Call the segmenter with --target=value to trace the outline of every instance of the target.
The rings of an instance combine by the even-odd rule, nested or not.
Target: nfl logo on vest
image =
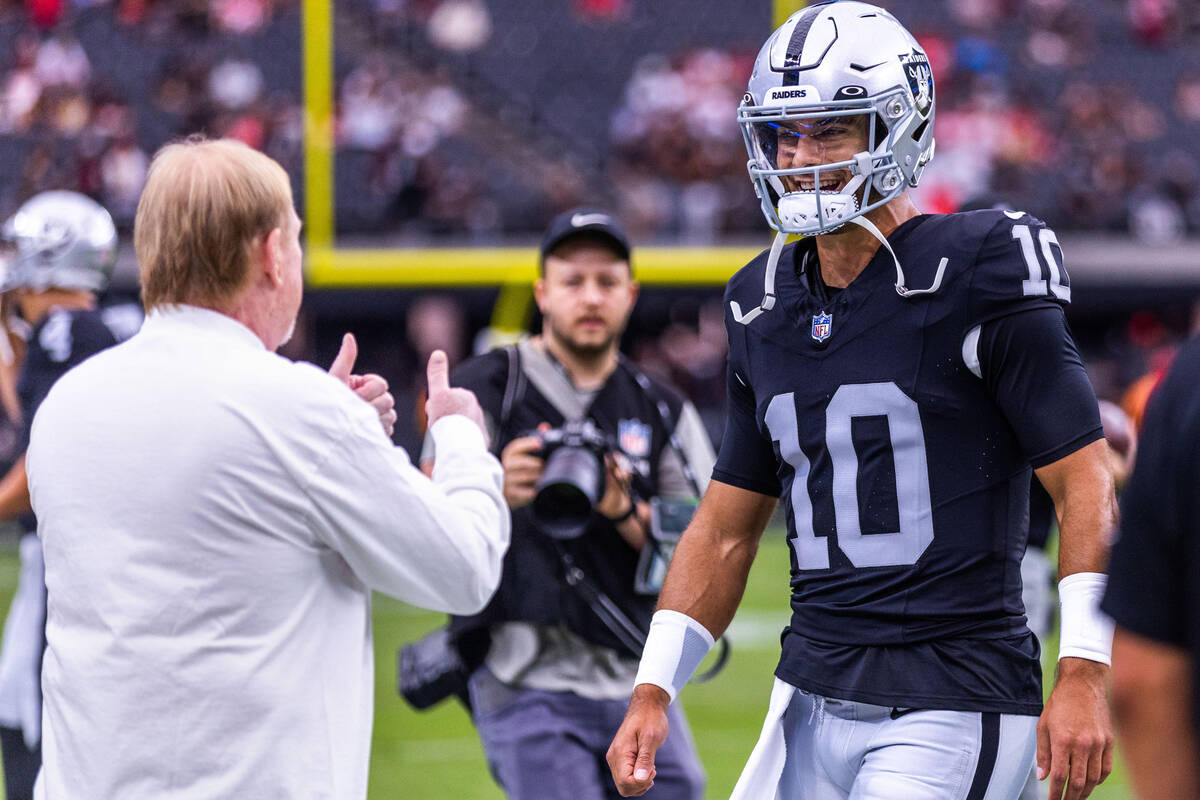
[[[828,339],[831,334],[832,315],[821,313],[813,316],[812,323],[811,335],[814,341],[821,343]]]

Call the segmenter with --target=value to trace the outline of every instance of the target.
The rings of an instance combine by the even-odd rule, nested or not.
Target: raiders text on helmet
[[[907,30],[885,9],[853,0],[813,5],[796,13],[772,34],[758,55],[738,117],[749,156],[748,169],[770,226],[783,233],[824,234],[899,196],[908,186],[916,186],[933,153],[934,84],[927,56]],[[788,139],[836,122],[866,125],[867,148],[844,161],[821,164],[801,163],[786,146]],[[844,186],[834,186],[832,172],[852,175]]]
[[[53,288],[101,291],[107,286],[115,262],[117,243],[117,231],[110,215],[102,206],[82,194],[68,191],[47,191],[36,195],[24,203],[4,225],[1,236],[9,246],[11,259],[7,264],[0,291],[18,288],[38,290]]]

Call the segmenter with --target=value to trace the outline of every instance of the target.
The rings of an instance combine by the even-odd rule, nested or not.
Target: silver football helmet
[[[114,266],[118,240],[116,228],[109,213],[95,201],[79,193],[68,191],[46,191],[36,195],[24,203],[0,230],[0,235],[7,247],[7,260],[0,283],[0,291],[21,288],[43,290],[48,288],[79,289],[100,292],[107,286]]]
[[[852,0],[814,4],[796,13],[771,35],[758,55],[738,116],[749,158],[748,169],[768,223],[776,231],[809,235],[827,233],[899,196],[909,186],[915,187],[933,155],[934,84],[927,55],[905,28],[885,9]],[[841,161],[812,164],[822,135],[830,129],[864,131],[864,149]]]

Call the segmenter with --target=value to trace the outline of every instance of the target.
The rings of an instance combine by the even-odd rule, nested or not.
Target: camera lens
[[[544,533],[557,539],[573,539],[583,534],[590,520],[593,508],[602,496],[605,475],[603,462],[597,454],[585,447],[562,446],[556,449],[549,456],[541,477],[535,487],[537,492],[531,508],[535,522]]]

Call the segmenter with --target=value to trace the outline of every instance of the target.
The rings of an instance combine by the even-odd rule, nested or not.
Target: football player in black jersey
[[[733,276],[726,292],[729,343],[727,428],[709,489],[675,556],[647,642],[627,717],[608,754],[614,777],[624,795],[640,795],[654,782],[653,752],[666,739],[666,707],[735,612],[762,531],[782,495],[791,550],[792,621],[785,629],[767,723],[733,796],[737,800],[816,798],[943,800],[1017,797],[1034,758],[1053,798],[1084,798],[1112,769],[1112,736],[1105,695],[1112,634],[1096,610],[1116,507],[1096,399],[1063,316],[1071,290],[1055,234],[1029,214],[989,210],[940,216],[920,214],[907,194],[933,156],[934,85],[928,60],[917,42],[885,9],[848,0],[811,6],[795,14],[768,40],[758,57],[739,112],[751,177],[776,238],[772,248]],[[1026,544],[1031,467],[1051,495],[1061,521],[1059,573],[1063,620],[1057,682],[1043,711],[1038,642],[1028,628],[1021,601],[1020,560]],[[808,237],[787,246],[788,232]]]
[[[135,333],[141,319],[140,307],[129,305],[99,310],[96,296],[106,288],[116,256],[117,232],[107,211],[85,195],[67,191],[47,191],[30,198],[5,224],[2,233],[7,255],[1,291],[9,293],[30,333],[17,385],[24,421],[24,440],[27,444],[34,415],[55,382],[75,364]],[[41,552],[30,504],[23,454],[0,482],[0,519],[19,518],[26,532],[20,543],[21,579],[6,621],[0,663],[0,740],[8,799],[30,798],[40,762],[40,729],[41,719],[40,670],[44,647],[45,599]]]

